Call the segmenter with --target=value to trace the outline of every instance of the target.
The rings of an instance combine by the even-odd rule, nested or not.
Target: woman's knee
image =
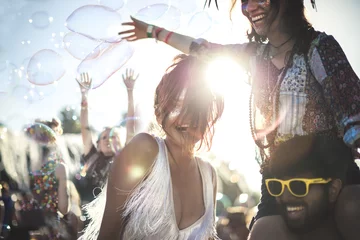
[[[255,222],[250,232],[248,240],[290,240],[295,239],[295,237],[288,229],[284,221],[280,215],[276,215],[272,216],[266,216],[259,219]]]

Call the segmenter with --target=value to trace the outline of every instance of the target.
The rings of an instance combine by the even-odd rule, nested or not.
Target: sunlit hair
[[[308,51],[309,45],[312,40],[313,33],[313,29],[311,24],[307,19],[305,15],[305,8],[303,0],[270,0],[271,4],[271,9],[274,9],[272,16],[270,16],[270,22],[274,21],[280,10],[280,6],[282,3],[285,4],[282,19],[280,24],[281,30],[287,33],[291,36],[298,41],[299,51],[305,53]],[[250,42],[254,42],[263,43],[267,41],[267,37],[262,36],[258,35],[253,27],[250,28],[252,29],[248,31],[247,35]],[[231,0],[232,2],[230,12],[230,16],[238,1],[239,0]]]
[[[272,176],[280,178],[286,176],[288,177],[295,176],[302,173],[309,172],[313,174],[317,178],[337,178],[344,180],[346,175],[346,171],[350,163],[353,162],[353,156],[350,148],[346,146],[342,139],[335,136],[321,135],[309,135],[305,136],[297,136],[279,145],[277,149],[274,153],[268,167],[269,172]]]
[[[108,127],[104,127],[102,131],[98,134],[98,137],[96,143],[99,144],[99,142],[103,133],[107,131],[110,131],[108,136],[109,138],[111,133],[115,135],[116,135],[116,136],[119,141],[118,144],[119,142],[119,147],[123,148],[123,145],[121,141],[121,128],[119,127],[112,127],[114,128]]]
[[[211,90],[206,79],[206,74],[207,64],[203,61],[193,56],[189,56],[182,54],[175,57],[172,65],[168,67],[162,79],[156,88],[154,105],[156,118],[161,120],[161,124],[163,131],[170,113],[177,107],[177,103],[185,90],[185,97],[179,114],[175,122],[175,124],[185,118],[188,119],[191,127],[198,127],[202,135],[201,141],[197,150],[199,150],[204,144],[209,151],[211,147],[215,129],[214,126],[217,121],[222,115],[224,106],[224,100],[222,96]]]
[[[53,120],[49,121],[38,119],[35,120],[36,123],[41,123],[49,127],[53,130],[54,130],[55,133],[59,135],[62,135],[63,131],[63,129],[61,125],[61,121],[60,120],[56,118],[52,118],[52,119]]]
[[[98,134],[97,141],[98,144],[101,138],[102,134],[108,130],[111,130],[111,127],[104,127],[102,131]]]

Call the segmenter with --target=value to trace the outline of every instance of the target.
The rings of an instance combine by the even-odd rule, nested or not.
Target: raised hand
[[[133,17],[131,17],[132,22],[126,22],[121,25],[127,26],[131,26],[134,28],[124,31],[118,33],[122,38],[128,41],[135,41],[141,39],[147,38],[147,30],[148,24]]]
[[[137,79],[139,75],[138,73],[135,78],[134,74],[134,70],[130,68],[127,68],[125,74],[122,74],[122,76],[124,83],[126,86],[128,90],[132,90],[134,87],[135,82]]]
[[[81,91],[81,93],[87,93],[88,91],[91,87],[92,79],[90,78],[88,73],[86,72],[80,74],[80,79],[76,79],[79,84]]]

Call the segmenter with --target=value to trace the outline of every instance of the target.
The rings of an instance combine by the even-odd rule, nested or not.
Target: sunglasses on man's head
[[[278,197],[282,195],[284,191],[286,186],[291,194],[296,197],[304,197],[308,194],[309,190],[309,185],[312,184],[325,184],[329,183],[332,179],[315,178],[311,179],[305,178],[295,178],[287,180],[283,180],[274,178],[270,179],[266,179],[265,182],[269,194],[275,197]]]

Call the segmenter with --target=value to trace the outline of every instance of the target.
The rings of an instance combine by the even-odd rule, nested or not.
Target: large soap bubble
[[[91,57],[90,53],[93,53],[92,57],[94,58],[98,56],[100,52],[94,52],[94,50],[98,50],[96,47],[101,43],[99,42],[83,36],[74,32],[69,32],[69,33],[65,35],[63,40],[65,49],[75,58],[81,60],[83,60],[87,55],[89,60]]]
[[[22,85],[17,85],[12,91],[12,96],[18,99],[21,99],[25,101],[29,101],[31,104],[34,100],[34,99],[36,96],[37,95],[34,90],[30,87]]]
[[[49,14],[45,11],[38,11],[34,13],[33,13],[30,18],[29,21],[30,24],[36,28],[43,29],[48,27],[53,20],[53,17],[49,16]]]
[[[165,5],[170,6],[171,2],[171,0],[145,0],[147,1],[141,0],[129,0],[126,5],[126,7],[128,10],[130,14],[130,15],[135,16],[142,10],[145,9],[150,6],[157,5]],[[153,11],[153,18],[150,20],[154,20],[165,14],[166,10],[160,8],[155,11]]]
[[[92,79],[92,84],[91,88],[95,89],[100,86],[111,76],[123,66],[132,56],[134,51],[130,44],[124,40],[119,43],[103,43],[98,46],[95,52],[99,52],[99,56],[94,59],[92,54],[89,55],[90,57],[83,60],[78,67],[77,71],[79,74],[87,72]],[[78,76],[77,81],[81,80]]]
[[[17,66],[9,61],[0,61],[0,93],[8,93],[11,89],[13,87],[16,85],[18,77],[17,72]]]
[[[27,74],[28,80],[32,83],[36,85],[47,85],[52,83],[58,80],[65,74],[65,70],[64,63],[62,58],[59,54],[52,50],[48,49],[43,49],[34,54],[31,58],[28,64],[27,70]]]
[[[42,100],[46,98],[47,97],[51,96],[57,91],[58,87],[58,81],[55,81],[54,83],[47,85],[39,85],[34,87],[34,90],[37,95],[39,100]]]
[[[165,4],[153,4],[139,10],[134,16],[134,17],[143,21],[147,22],[164,27],[165,28],[173,31],[179,28],[180,26],[181,15],[182,15],[180,10],[172,6]]]
[[[99,0],[99,3],[104,6],[108,7],[114,10],[118,10],[124,6],[124,1],[122,0]]]
[[[179,9],[182,13],[186,14],[194,12],[202,8],[203,8],[204,4],[205,1],[201,0],[172,0],[171,3],[171,5]]]
[[[117,34],[125,28],[122,25],[123,20],[120,14],[110,8],[104,6],[98,5],[87,5],[81,7],[77,9],[67,18],[66,22],[66,26],[70,31],[78,33],[95,40],[99,40],[107,42],[121,42],[121,37]]]
[[[208,12],[204,11],[200,11],[200,12],[195,13],[191,18],[188,23],[187,30],[186,28],[186,33],[194,37],[199,37],[207,32],[211,29],[213,22],[213,21],[211,17]]]

